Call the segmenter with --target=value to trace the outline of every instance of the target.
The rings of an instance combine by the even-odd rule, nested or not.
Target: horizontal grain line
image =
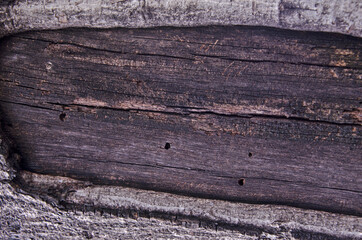
[[[286,64],[297,65],[302,66],[300,65],[310,66],[314,66],[328,68],[335,68],[348,69],[352,69],[357,70],[362,69],[362,66],[360,67],[337,66],[334,65],[322,64],[311,63],[295,62],[278,61],[274,60],[260,60],[246,59],[232,58],[225,56],[208,55],[202,54],[191,54],[194,56],[202,57],[213,58],[222,60],[235,61],[242,62],[261,63],[275,63]]]
[[[47,110],[59,112],[61,111],[55,109],[44,107],[32,105],[24,103],[20,103],[16,102],[8,101],[0,99],[0,102],[9,104],[13,104],[18,105],[34,108]]]
[[[77,106],[82,107],[87,107],[93,109],[104,109],[118,111],[129,111],[150,112],[177,115],[188,115],[192,114],[207,115],[214,115],[226,117],[234,117],[250,119],[255,118],[273,119],[282,120],[289,120],[301,122],[314,123],[331,125],[348,126],[355,126],[360,127],[360,124],[348,123],[343,123],[333,122],[322,120],[313,120],[305,118],[299,117],[290,117],[277,115],[259,114],[229,114],[216,112],[208,109],[179,106],[165,106],[166,108],[170,108],[175,109],[170,111],[162,110],[155,110],[135,108],[120,108],[105,106],[98,106],[82,104],[66,104],[50,102],[46,102],[49,104],[67,107]],[[186,110],[184,111],[177,110],[177,108],[184,109]]]
[[[140,36],[132,36],[132,38],[140,39],[145,40],[163,41],[170,42],[175,42],[191,44],[200,45],[207,45],[211,46],[228,47],[236,48],[249,49],[266,50],[270,49],[270,48],[247,46],[235,45],[216,43],[216,44],[212,42],[205,42],[187,41],[189,40],[181,41],[177,38],[173,39],[159,38],[155,38]],[[281,53],[276,53],[279,54],[283,54]],[[293,54],[289,54],[287,55],[291,55]]]
[[[320,64],[313,63],[295,62],[280,61],[272,60],[259,60],[231,58],[226,56],[217,56],[213,55],[197,54],[192,53],[189,55],[197,57],[205,57],[231,61],[247,62],[256,63],[276,63],[296,65],[300,65],[313,66],[329,68],[353,69],[355,70],[362,69],[361,67],[335,66],[336,65]],[[46,42],[54,44],[65,45],[69,45],[77,47],[96,51],[100,51],[113,53],[120,54],[129,54],[143,56],[150,56],[170,58],[187,60],[194,61],[197,59],[191,58],[176,56],[161,54],[139,53],[119,51],[107,49],[102,49],[83,45],[74,43],[64,42],[58,42],[50,40],[32,38],[28,37],[24,37],[16,36],[16,38],[31,40],[35,41]]]
[[[92,47],[74,43],[64,42],[57,42],[49,40],[41,39],[36,39],[27,37],[23,37],[15,36],[17,38],[31,40],[43,42],[46,42],[54,44],[63,45],[69,45],[81,48],[97,51],[114,53],[119,54],[129,54],[143,56],[150,56],[161,57],[172,58],[177,59],[194,61],[195,60],[194,58],[190,58],[177,56],[167,55],[161,54],[141,53],[128,52],[112,50],[107,49],[103,49]]]
[[[72,70],[77,69],[106,74],[112,74],[117,75],[120,73],[114,72],[104,71],[93,69],[95,68],[71,68]],[[11,74],[16,74],[23,77],[28,78],[39,80],[45,80],[45,79],[38,77],[33,77],[29,75],[25,75],[18,73],[20,72],[2,70],[2,72],[5,72]],[[267,76],[272,77],[276,77],[279,75],[273,75],[251,74],[247,74],[243,73],[243,75],[254,76],[258,76],[265,77]],[[24,71],[29,69],[18,68],[13,66],[6,66],[7,68],[12,69]],[[281,75],[279,76],[292,77],[309,77],[309,76],[286,75]],[[268,96],[286,97],[284,95],[268,94]],[[344,98],[340,97],[341,100],[353,101],[356,99]],[[80,79],[72,78],[67,77],[67,79],[79,81],[81,81]],[[66,74],[67,72],[59,70],[57,70],[58,73],[62,73]],[[62,86],[62,84],[59,84],[55,82],[52,82],[51,84]],[[113,93],[117,93],[119,92],[112,91],[108,91],[104,89],[101,90]],[[258,95],[259,94],[251,95],[250,94],[247,96],[253,97],[257,97]],[[336,87],[346,87],[343,85],[333,85]],[[31,69],[34,70],[43,72],[40,68],[38,69]],[[288,81],[283,81],[279,79],[276,81],[281,82],[290,82]],[[330,78],[317,78],[318,79],[323,79],[330,80]],[[0,78],[1,81],[12,82],[5,80]],[[329,98],[322,98],[322,100],[329,100]],[[92,88],[92,90],[100,90],[98,89]],[[66,68],[65,68],[65,70],[70,70]],[[311,77],[309,78],[315,78],[317,77]],[[43,82],[45,83],[49,83],[50,82]],[[129,95],[132,96],[137,96],[135,95]],[[158,81],[154,81],[152,82],[156,82]]]
[[[58,42],[50,40],[21,36],[11,36],[14,38],[24,39],[37,41],[54,43],[55,44],[67,44],[79,47],[82,47],[94,50],[105,51],[107,51],[117,53],[122,53],[118,51],[117,51],[91,47],[84,45],[75,43],[63,42]],[[187,43],[198,45],[207,45],[214,46],[227,47],[231,47],[245,49],[267,50],[271,48],[269,48],[246,46],[222,44],[209,43],[203,42],[205,43],[198,42],[184,41]],[[173,40],[169,39],[159,39],[143,37],[136,36],[132,36],[133,38],[147,40],[165,41],[168,42],[176,42],[183,43],[177,39]],[[276,54],[285,55],[292,55],[293,57],[293,54],[278,53]],[[126,42],[122,41],[127,44],[131,44],[131,42]]]
[[[101,161],[81,158],[73,157],[58,155],[57,157],[69,158],[76,159],[80,160],[79,159],[90,162],[103,163],[113,163],[125,165],[149,167],[162,169],[164,168],[168,168],[182,170],[202,172],[210,172],[212,171],[202,169],[185,167],[171,166],[164,165],[158,164],[155,165],[147,164],[132,163],[119,161]],[[231,177],[225,176],[217,176],[220,177],[224,177],[229,178]]]
[[[182,43],[184,42],[189,44],[202,45],[207,45],[225,47],[241,48],[246,49],[255,49],[259,50],[261,49],[266,50],[271,49],[266,47],[251,46],[233,45],[221,43],[206,42],[188,41],[189,40],[181,41],[175,37],[175,39],[159,38],[155,38],[143,36],[132,36],[132,38],[147,40],[163,41],[172,42],[177,42]],[[331,47],[320,47],[308,42],[298,41],[298,45],[303,45],[310,48],[310,50],[317,49],[331,49]],[[352,46],[350,46],[341,49],[360,49],[360,48]],[[290,55],[295,56],[295,54],[286,54],[284,53],[276,52],[277,54],[284,55]],[[333,41],[341,42],[346,40],[342,39],[344,40],[337,39],[333,39]],[[317,39],[320,41],[325,42],[325,39]],[[278,29],[270,27],[270,29],[274,29],[272,30],[274,31]],[[247,26],[242,26],[245,27]]]
[[[22,85],[15,82],[11,81],[4,80],[0,78],[0,81],[10,83],[12,83],[16,85],[16,87],[27,88],[25,89],[30,89],[38,91],[47,91],[45,90],[40,89],[36,88],[35,88],[28,86]]]
[[[236,180],[242,177],[250,180],[251,179],[259,180],[272,181],[287,183],[299,185],[304,185],[317,188],[336,190],[343,191],[358,193],[362,193],[362,191],[353,190],[349,189],[337,188],[322,186],[314,185],[310,183],[306,182],[286,180],[284,179],[278,179],[261,177],[257,177],[237,176],[234,177],[225,175],[217,175],[211,170],[195,168],[180,167],[176,166],[171,166],[156,164],[157,165],[145,164],[133,163],[118,161],[102,161],[94,160],[87,158],[81,158],[65,156],[58,155],[57,157],[77,159],[89,162],[102,163],[113,163],[117,164],[134,166],[147,167],[162,169],[172,169],[190,171],[202,172],[206,173],[210,173],[212,177],[217,177],[221,178],[234,179]]]
[[[195,61],[195,59],[193,58],[182,57],[169,55],[159,54],[142,53],[129,53],[127,54],[132,54],[142,56],[159,57],[171,58],[185,60]]]
[[[15,71],[12,71],[1,69],[1,72],[10,74],[14,74],[19,76],[23,78],[33,79],[42,81],[44,83],[49,83],[46,78],[42,78],[34,76],[32,76],[29,74],[23,74],[19,72]],[[30,67],[25,68],[27,69],[22,68],[18,68],[13,66],[5,66],[6,68],[23,71],[25,72],[25,71],[30,69]],[[4,79],[0,77],[0,80],[6,82],[17,83],[19,82]],[[45,72],[47,71],[43,71],[39,68],[35,69],[31,69],[41,72]],[[50,83],[53,85],[59,85],[61,86],[63,84],[59,84],[55,82]],[[15,85],[18,86],[20,85]],[[35,89],[38,90],[40,89]]]
[[[331,121],[321,120],[313,120],[305,118],[299,117],[291,117],[281,116],[262,114],[251,114],[252,118],[254,117],[257,118],[277,119],[282,120],[280,119],[288,120],[292,120],[302,122],[311,123],[326,124],[331,125],[350,126],[362,126],[359,124],[347,123],[329,122]]]
[[[109,110],[131,112],[129,111],[149,112],[165,114],[174,115],[188,115],[192,114],[205,115],[214,115],[226,117],[234,117],[248,119],[256,118],[261,119],[290,120],[300,122],[312,123],[332,125],[347,126],[355,126],[359,127],[362,125],[357,124],[341,123],[331,122],[320,120],[313,120],[295,117],[290,117],[278,116],[262,114],[248,114],[244,115],[228,114],[217,113],[212,111],[204,110],[206,111],[199,111],[203,108],[187,108],[190,109],[195,109],[195,111],[179,112],[181,111],[169,111],[149,110],[133,108],[121,109],[123,108],[116,108],[101,106],[95,106],[80,104],[65,104],[49,102],[45,102],[48,104],[65,107],[70,107],[74,106],[85,107],[93,109],[105,109]],[[42,109],[59,112],[61,111],[55,109],[22,103],[13,102],[0,99],[0,102],[25,106],[40,109]]]

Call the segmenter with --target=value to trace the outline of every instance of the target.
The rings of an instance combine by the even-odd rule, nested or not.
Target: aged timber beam
[[[276,39],[264,38],[256,27],[245,39],[249,52],[237,51],[232,57],[223,55],[222,47],[230,47],[226,52],[233,52],[242,45],[224,44],[219,47],[221,40],[213,38],[212,30],[195,28],[209,38],[186,42],[191,48],[185,47],[182,54],[174,54],[179,42],[185,41],[185,36],[172,34],[162,40],[145,38],[146,34],[137,37],[144,40],[134,42],[132,30],[130,35],[132,40],[121,38],[128,47],[119,44],[113,31],[89,33],[85,30],[79,30],[86,40],[79,39],[77,31],[22,35],[2,41],[1,57],[5,58],[0,86],[1,105],[0,118],[8,135],[18,142],[11,148],[0,129],[0,238],[55,238],[61,234],[61,239],[90,238],[122,238],[144,239],[148,237],[174,239],[184,238],[235,239],[360,239],[362,235],[360,183],[361,169],[361,90],[360,39],[336,35],[312,34],[314,41],[301,41],[293,38],[295,33],[275,30]],[[95,1],[25,1],[1,1],[0,6],[0,37],[29,30],[40,30],[76,27],[108,28],[113,27],[197,26],[214,25],[258,25],[290,29],[335,32],[361,37],[361,4],[357,1]],[[133,154],[123,163],[117,157],[116,164],[134,164],[136,170],[132,172],[129,167],[112,170],[125,175],[125,179],[114,179],[112,173],[105,182],[101,175],[80,175],[78,170],[71,166],[86,167],[82,159],[96,159],[97,147],[91,135],[105,127],[127,139],[129,128],[144,130],[154,126],[169,138],[182,129],[206,134],[218,153],[217,164],[225,163],[219,177],[231,176],[229,183],[237,185],[236,195],[253,187],[258,173],[265,181],[273,170],[276,174],[270,180],[280,180],[282,184],[266,190],[283,200],[273,202],[270,197],[259,203],[279,203],[357,215],[347,215],[290,207],[283,205],[249,204],[189,197],[159,192],[115,186],[94,185],[90,182],[43,174],[64,175],[101,184],[118,184],[160,190],[153,178],[158,176],[145,169],[146,176],[139,184],[133,180],[139,177]],[[185,72],[200,72],[200,79],[191,74],[189,78],[203,84],[205,79],[217,75],[225,83],[219,91],[211,90],[202,96],[212,96],[210,92],[234,94],[233,99],[239,98],[229,83],[237,78],[235,61],[244,61],[246,68],[238,74],[244,86],[234,85],[235,89],[244,89],[243,96],[252,96],[245,102],[234,102],[221,106],[209,105],[215,99],[211,97],[209,102],[193,98],[185,105],[186,96],[180,96],[180,92],[193,91],[192,87],[184,86],[171,94],[168,87],[158,89],[158,85],[145,85],[149,76],[160,74],[160,79],[168,74],[175,80],[180,71],[177,67],[183,66],[182,59],[201,64],[199,68],[187,64]],[[191,139],[191,145],[198,141],[193,132],[188,139],[180,134],[176,140],[163,138],[156,132],[155,136],[159,152],[152,150],[155,142],[134,141],[134,136],[123,142],[130,152],[144,151],[146,160],[149,156],[149,150],[167,164],[188,163],[178,156],[189,143],[180,140]],[[122,89],[112,88],[118,100],[119,91],[128,96],[115,104],[102,96],[92,98],[96,92],[110,90],[113,80],[134,82],[138,87],[125,83]],[[177,184],[176,191],[189,195],[188,182],[180,184],[194,168],[187,166],[181,179],[170,168],[166,175]],[[108,152],[100,162],[98,173],[107,168],[107,162],[120,152],[112,139],[104,142],[109,148],[99,148]],[[53,164],[53,156],[45,154],[53,151],[55,145],[62,145],[64,161],[54,153],[59,169],[49,172],[48,164]],[[156,71],[159,67],[147,72],[137,63],[150,61],[169,67],[169,72]],[[207,141],[190,150],[188,157],[199,154],[208,159]],[[114,129],[113,117],[118,114],[103,114],[106,110],[123,112],[128,119],[120,118],[122,129]],[[203,190],[210,182],[201,165],[198,178],[204,183],[195,187]],[[82,97],[72,99],[73,86],[84,80]],[[46,102],[38,94],[53,97],[57,94],[68,97],[58,102]],[[261,167],[263,172],[249,171],[240,173],[240,165]],[[279,104],[256,98],[260,93],[272,96],[279,100]],[[302,179],[287,187],[288,172]],[[214,197],[218,194],[230,194],[227,190],[209,194],[191,193],[195,196]],[[156,99],[155,91],[169,93],[170,99]],[[230,164],[228,150],[242,156]],[[96,72],[98,65],[105,65],[102,72],[81,76],[83,71]],[[303,148],[294,154],[305,155],[294,159],[284,153]],[[255,75],[253,86],[243,81],[248,75]],[[38,40],[50,44],[42,54]],[[92,85],[87,81],[98,79],[107,85]],[[139,75],[127,76],[120,71],[139,71]],[[271,150],[275,153],[265,158],[258,153]],[[261,195],[251,193],[252,202],[257,202]],[[23,105],[24,115],[14,121],[22,113],[15,113],[20,109],[18,105]],[[250,145],[238,141],[243,137],[252,141]],[[286,165],[279,172],[275,171],[282,161]],[[199,42],[200,52],[193,51],[194,44]],[[91,139],[82,146],[82,135]],[[170,166],[153,162],[158,169]],[[307,40],[311,33],[296,33],[299,37],[305,35]],[[32,40],[40,52],[26,50],[33,48]],[[52,136],[42,133],[51,130],[57,129]],[[218,100],[229,102],[229,98],[225,95]],[[47,85],[61,85],[54,91]],[[318,193],[308,195],[313,188],[318,189]],[[73,81],[67,89],[62,87],[69,81]],[[279,142],[279,149],[272,144],[267,142]],[[230,29],[223,32],[226,41]],[[155,54],[163,48],[164,56]],[[8,47],[16,52],[2,51]],[[262,63],[276,64],[271,68]],[[102,123],[102,117],[112,119]],[[215,70],[221,67],[225,67],[223,72]],[[97,37],[99,33],[108,41]],[[120,75],[118,80],[110,74]],[[166,104],[173,101],[180,105]],[[270,40],[270,46],[262,46]],[[144,86],[145,93],[138,92]],[[290,204],[292,198],[300,198]],[[318,205],[322,200],[329,203]],[[246,34],[238,29],[237,34]],[[236,35],[231,34],[231,43]],[[79,76],[72,78],[78,70]],[[269,72],[262,77],[263,70]],[[39,143],[40,148],[31,147]],[[176,165],[175,171],[182,169]],[[39,157],[40,161],[31,162]]]
[[[4,114],[5,130],[15,141],[23,157],[22,168],[33,172],[72,177],[100,184],[122,185],[196,196],[247,202],[281,204],[358,215],[362,214],[361,206],[360,163],[362,154],[361,143],[361,39],[337,34],[296,32],[266,28],[224,27],[95,30],[83,29],[27,33],[9,38],[2,42],[0,61],[0,106]]]
[[[141,27],[174,26],[236,25],[265,26],[299,30],[336,32],[358,36],[362,35],[362,7],[360,1],[348,0],[264,0],[184,0],[180,1],[166,0],[155,1],[149,0],[108,1],[98,0],[78,0],[74,1],[62,0],[7,0],[0,3],[0,37],[9,34],[30,30],[55,29],[74,27],[86,27],[101,28],[124,27],[136,28]]]

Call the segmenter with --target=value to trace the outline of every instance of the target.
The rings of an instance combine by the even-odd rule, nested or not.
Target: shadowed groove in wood
[[[0,78],[1,89],[0,104],[6,122],[10,123],[6,130],[16,141],[24,158],[23,167],[34,172],[73,177],[101,184],[116,184],[205,197],[257,203],[274,203],[360,215],[361,195],[360,175],[361,137],[361,39],[335,34],[310,33],[248,27],[205,27],[199,28],[121,29],[103,30],[72,29],[59,31],[25,33],[5,40],[2,44]]]

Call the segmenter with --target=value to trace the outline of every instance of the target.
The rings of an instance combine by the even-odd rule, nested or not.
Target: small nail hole
[[[249,157],[252,157],[253,154],[250,152],[248,154]]]
[[[171,144],[167,142],[168,143],[166,143],[164,148],[167,150],[168,149],[170,149],[171,145]]]
[[[66,117],[66,114],[65,113],[61,113],[59,116],[59,119],[62,121],[64,121]]]
[[[238,183],[241,187],[242,186],[245,184],[245,179],[244,178],[240,178],[238,181]]]

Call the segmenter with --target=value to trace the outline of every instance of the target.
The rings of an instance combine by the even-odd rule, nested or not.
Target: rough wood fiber
[[[118,187],[91,186],[87,183],[61,177],[55,177],[30,173],[22,171],[17,174],[18,182],[25,181],[27,185],[22,185],[22,189],[18,189],[16,185],[10,185],[14,175],[13,163],[16,154],[10,151],[0,131],[0,193],[0,237],[8,239],[26,239],[30,238],[45,239],[141,239],[273,239],[361,239],[361,219],[357,217],[300,209],[282,206],[244,204],[213,200],[198,199],[157,192]],[[62,211],[57,208],[59,201],[75,209],[71,211]],[[61,198],[54,199],[54,190],[65,190],[66,194]],[[41,200],[46,199],[51,205]]]
[[[7,183],[0,182],[0,202],[1,206],[0,217],[0,238],[3,239],[258,239],[259,237],[270,237],[277,238],[278,234],[270,234],[266,232],[256,235],[244,234],[238,231],[225,229],[213,229],[202,227],[190,221],[167,221],[154,218],[134,217],[119,217],[107,214],[103,214],[99,211],[82,213],[81,211],[62,211],[50,205],[38,198],[17,191]],[[340,237],[344,237],[359,236],[352,232],[346,233],[345,231]],[[279,236],[292,236],[288,233],[280,233]],[[328,234],[319,234],[323,236],[328,236]]]
[[[156,1],[148,0],[107,1],[99,0],[40,0],[7,0],[0,3],[0,37],[9,34],[28,30],[55,29],[71,27],[96,27],[100,28],[123,27],[134,27],[182,26],[229,25],[254,25],[301,30],[337,32],[357,36],[362,36],[362,2],[357,0],[221,0],[160,0]]]
[[[23,167],[34,172],[74,177],[102,184],[117,184],[199,196],[248,202],[281,204],[361,215],[361,82],[360,39],[333,34],[303,33],[261,28],[235,27],[211,27],[187,29],[111,30],[103,31],[81,30],[29,33],[12,37],[1,44],[1,108],[5,117],[7,131],[17,142],[19,150],[24,157]]]

